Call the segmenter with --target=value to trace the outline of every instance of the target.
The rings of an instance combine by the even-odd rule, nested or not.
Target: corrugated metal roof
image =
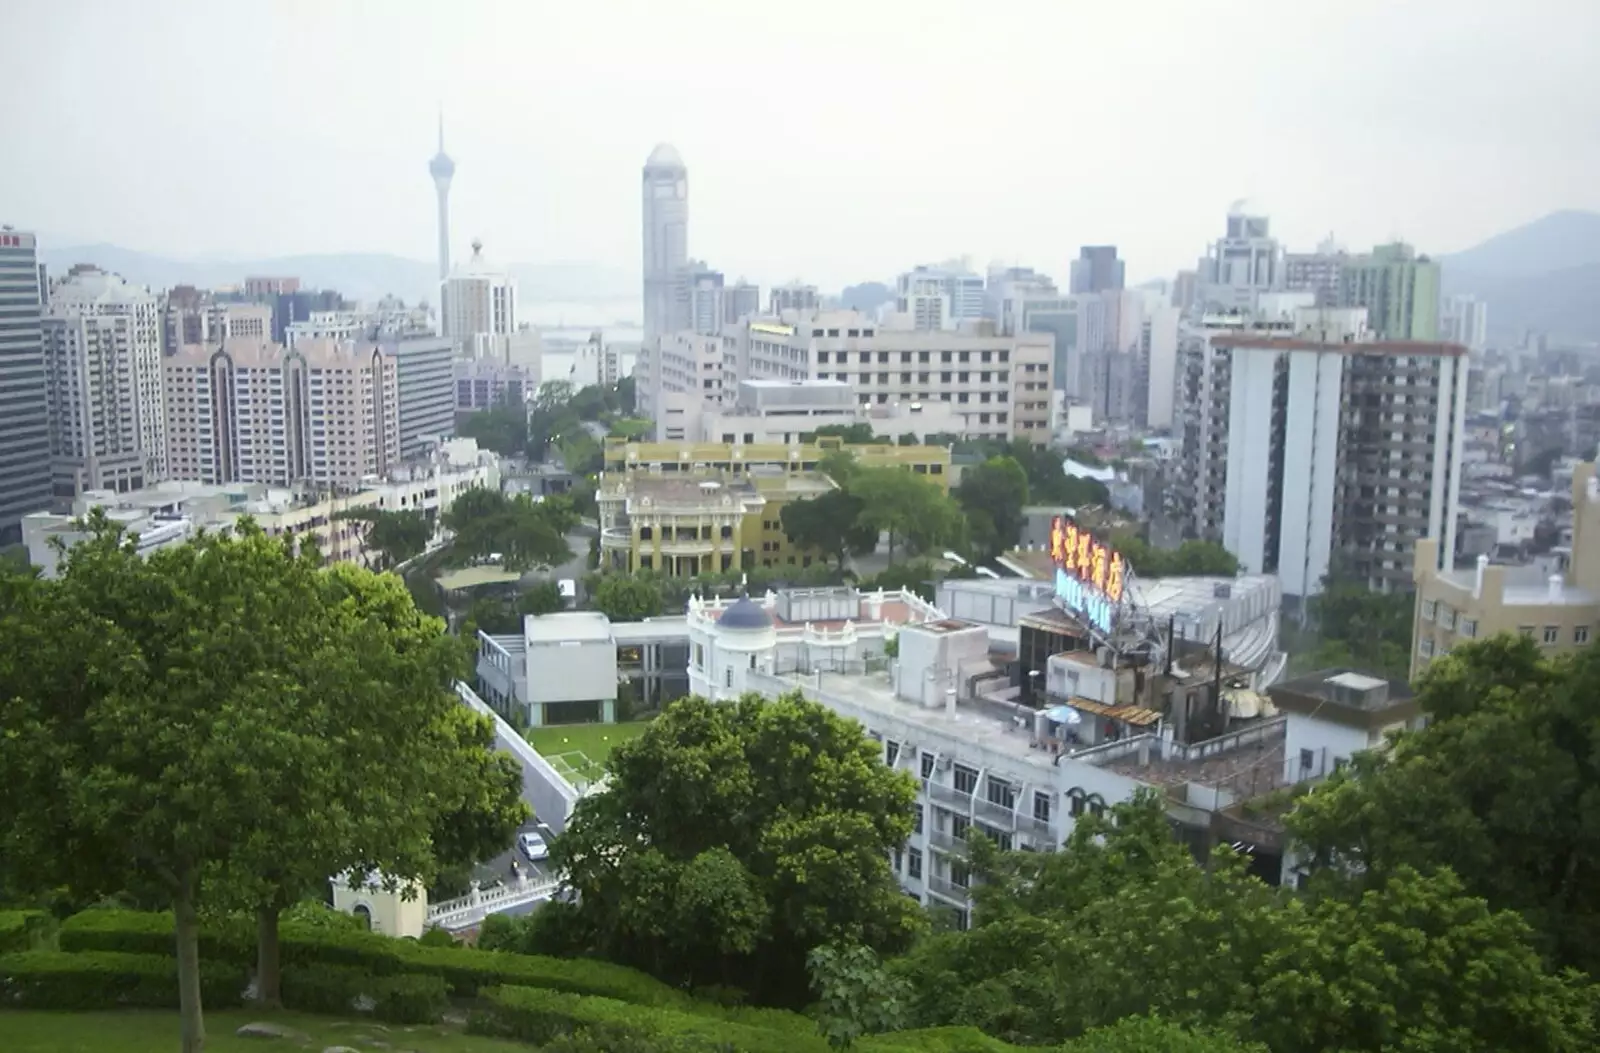
[[[1109,706],[1099,702],[1079,697],[1072,697],[1067,704],[1081,712],[1099,715],[1137,726],[1149,726],[1162,720],[1162,714],[1148,708],[1132,706]]]

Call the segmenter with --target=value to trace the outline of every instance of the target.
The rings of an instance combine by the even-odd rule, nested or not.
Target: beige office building
[[[303,339],[291,350],[267,341],[230,340],[220,349],[188,347],[164,361],[169,471],[171,477],[209,483],[247,482],[287,485],[301,483],[351,490],[370,477],[382,475],[399,462],[398,389],[396,361],[374,345]]]
[[[1048,333],[995,334],[992,324],[970,323],[957,330],[927,331],[881,326],[866,315],[847,310],[814,313],[788,312],[779,317],[749,318],[724,329],[725,358],[731,358],[734,377],[724,381],[725,388],[744,380],[832,380],[851,384],[862,406],[897,404],[911,407],[945,402],[961,421],[960,432],[966,437],[1005,440],[1020,438],[1041,445],[1050,441],[1050,405],[1054,366],[1054,337]]]
[[[1551,654],[1587,646],[1600,620],[1600,486],[1594,463],[1579,464],[1573,475],[1573,539],[1571,561],[1566,574],[1545,575],[1539,568],[1495,566],[1481,556],[1474,570],[1436,570],[1437,543],[1434,539],[1418,540],[1415,551],[1416,598],[1410,671],[1413,679],[1434,659],[1464,643],[1508,632],[1530,636]]]

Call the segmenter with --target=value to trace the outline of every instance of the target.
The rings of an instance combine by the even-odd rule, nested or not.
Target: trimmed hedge
[[[99,951],[176,956],[175,920],[171,912],[143,912],[117,909],[95,908],[68,917],[60,926],[59,945],[62,951]],[[202,924],[199,937],[199,952],[202,960],[245,962],[254,960],[256,943],[254,926],[243,921],[208,921]]]
[[[284,922],[280,926],[280,959],[286,976],[291,967],[344,966],[375,977],[409,974],[441,977],[452,994],[471,998],[483,987],[510,985],[547,988],[578,994],[601,996],[642,1005],[685,1007],[695,1005],[687,995],[641,972],[626,967],[590,959],[567,959],[480,950],[463,946],[433,946],[374,933]],[[71,916],[61,927],[60,947],[65,951],[110,951],[174,956],[175,928],[172,914],[96,909]],[[244,922],[207,922],[201,926],[200,945],[201,960],[218,960],[250,966],[256,958],[255,929]]]
[[[352,966],[286,964],[281,967],[280,994],[285,1008],[305,1012],[334,1015],[350,1014],[356,997],[370,993],[373,979],[360,969]]]
[[[610,963],[587,959],[567,959],[456,947],[450,948],[389,941],[395,948],[400,972],[442,976],[455,996],[472,997],[484,988],[504,985],[544,988],[573,994],[599,996],[633,1004],[653,1006],[685,1006],[691,1003],[686,995],[644,973]]]
[[[116,952],[91,952],[29,951],[0,956],[0,1005],[32,1009],[178,1008],[179,1002],[177,967],[174,957]],[[213,1009],[240,1006],[246,978],[242,969],[223,963],[202,961],[200,973],[202,1004]]]
[[[1039,1053],[1036,1049],[1016,1046],[988,1035],[973,1027],[959,1026],[942,1027],[901,1031],[863,1037],[857,1040],[853,1048],[863,1053]]]
[[[603,997],[588,997],[540,988],[505,986],[483,990],[480,1007],[469,1018],[468,1031],[544,1045],[562,1036],[593,1029],[630,1041],[665,1040],[699,1040],[744,1053],[823,1053],[831,1048],[815,1030],[805,1035],[793,1030],[772,1030],[664,1007],[635,1005]]]
[[[40,910],[0,910],[0,954],[25,951],[30,947],[33,932],[46,924],[47,913]]]
[[[373,1012],[377,1019],[396,1024],[420,1024],[433,1023],[440,1019],[449,1005],[449,998],[444,979],[433,975],[398,975],[374,979],[372,988]]]

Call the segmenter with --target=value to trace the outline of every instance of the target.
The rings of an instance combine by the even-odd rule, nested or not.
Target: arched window
[[[373,920],[371,912],[369,908],[366,904],[359,904],[354,907],[352,913],[357,919],[361,920],[365,928],[369,930],[373,929]]]

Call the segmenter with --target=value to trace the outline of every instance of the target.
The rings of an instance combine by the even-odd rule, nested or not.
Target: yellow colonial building
[[[651,571],[675,577],[746,571],[756,567],[802,569],[822,557],[791,545],[781,525],[782,508],[791,501],[817,498],[835,485],[817,469],[828,454],[848,450],[863,467],[900,466],[950,489],[951,460],[948,448],[936,446],[849,445],[827,436],[812,444],[752,444],[607,441],[604,470],[596,494],[601,532],[601,569],[624,572]]]
[[[850,452],[862,467],[900,466],[929,477],[947,491],[951,484],[951,454],[948,446],[902,446],[887,444],[846,444],[836,437],[824,436],[810,444],[755,443],[637,442],[609,438],[604,447],[604,464],[606,473],[644,473],[660,475],[702,474],[726,474],[738,477],[748,473],[775,472],[792,475],[817,471],[824,456],[841,451]]]
[[[1463,643],[1508,632],[1529,636],[1551,653],[1587,647],[1600,624],[1600,485],[1593,462],[1578,465],[1572,478],[1573,538],[1571,559],[1566,573],[1546,574],[1538,568],[1498,566],[1481,556],[1473,570],[1437,570],[1437,539],[1418,540],[1414,555],[1416,594],[1410,673],[1413,679],[1433,660]]]

